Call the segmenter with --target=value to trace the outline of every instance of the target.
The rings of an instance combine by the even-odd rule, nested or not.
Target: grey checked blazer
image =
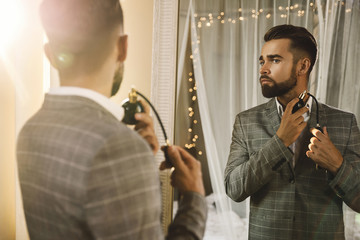
[[[290,149],[286,147],[277,136],[276,132],[280,125],[280,118],[276,108],[276,102],[273,98],[269,102],[238,114],[235,121],[229,158],[225,171],[225,185],[227,193],[233,200],[238,202],[250,197],[249,239],[277,239],[298,240],[320,239],[324,240],[337,239],[344,239],[344,230],[342,206],[343,202],[355,210],[360,212],[360,134],[354,115],[328,106],[323,104],[319,104],[320,125],[327,127],[330,138],[344,158],[344,162],[335,177],[323,170],[316,170],[314,162],[305,155],[311,136],[308,128],[316,126],[316,106],[314,102],[309,122],[300,139],[301,145],[299,152],[295,157],[296,164],[294,168],[291,164],[294,155]]]
[[[160,220],[161,204],[158,170],[155,164],[153,155],[147,143],[136,133],[117,120],[113,115],[101,106],[89,99],[77,96],[68,96],[46,95],[43,106],[24,126],[18,138],[17,155],[20,183],[22,193],[25,215],[29,233],[31,239],[72,239],[163,239]],[[206,207],[204,197],[194,193],[188,193],[184,197],[175,220],[169,231],[169,239],[200,239],[203,235],[206,217]]]

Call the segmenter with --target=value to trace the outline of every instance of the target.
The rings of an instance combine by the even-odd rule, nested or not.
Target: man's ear
[[[298,74],[299,76],[302,75],[307,75],[309,71],[311,63],[310,59],[306,57],[305,58],[301,58],[298,62],[297,64],[298,66],[297,65],[298,70]]]
[[[124,62],[126,58],[127,54],[127,50],[128,44],[127,39],[128,41],[128,36],[126,35],[122,35],[121,37],[120,35],[117,41],[117,43],[118,55],[117,60],[121,62]]]
[[[56,57],[49,44],[50,43],[46,43],[44,46],[44,50],[45,54],[49,61],[52,66],[56,69],[58,69],[56,62]]]

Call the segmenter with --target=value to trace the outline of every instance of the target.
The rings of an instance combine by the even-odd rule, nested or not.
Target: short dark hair
[[[264,37],[265,42],[276,39],[291,39],[290,50],[292,52],[299,51],[304,52],[309,55],[311,63],[309,70],[309,75],[316,61],[317,53],[317,44],[315,39],[311,33],[306,29],[302,27],[290,25],[280,25],[273,27],[267,31]],[[294,57],[294,61],[298,62],[299,58],[295,59]]]
[[[100,63],[101,59],[107,54],[107,49],[109,52],[110,43],[114,41],[123,27],[123,12],[119,0],[43,0],[40,9],[40,16],[52,50],[60,54],[70,54],[72,57],[85,59],[89,57],[89,61],[93,61],[94,66]],[[96,56],[97,62],[95,65],[95,60],[90,60],[91,56]]]

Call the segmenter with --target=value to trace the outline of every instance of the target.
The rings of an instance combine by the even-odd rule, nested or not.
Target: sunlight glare
[[[4,53],[12,42],[14,41],[16,36],[20,31],[23,21],[24,13],[22,10],[21,5],[18,0],[0,0],[0,30],[1,34],[0,43],[0,49],[1,53]]]

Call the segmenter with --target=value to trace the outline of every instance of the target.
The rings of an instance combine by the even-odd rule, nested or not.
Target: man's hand
[[[303,114],[310,110],[306,107],[304,107],[300,109],[296,112],[292,114],[292,110],[294,106],[297,102],[299,98],[295,98],[288,103],[282,117],[280,126],[276,134],[285,145],[287,147],[294,143],[301,133],[306,126],[307,124],[304,120]]]
[[[149,115],[150,111],[149,107],[143,100],[139,100],[140,102],[143,106],[146,112],[142,113],[137,113],[135,114],[135,118],[138,122],[135,126],[135,130],[148,142],[152,150],[154,155],[156,154],[159,149],[159,144],[157,138],[155,134],[152,117]]]
[[[171,185],[179,189],[180,193],[191,192],[195,192],[199,193],[204,196],[205,192],[202,177],[201,167],[201,163],[197,160],[185,150],[177,146],[168,146],[168,154],[174,168],[171,177]],[[163,170],[167,168],[172,168],[165,161],[160,164],[160,170]]]
[[[339,151],[334,145],[330,139],[326,127],[323,128],[324,133],[323,133],[317,129],[313,128],[309,131],[315,136],[310,139],[310,143],[308,147],[310,149],[305,154],[320,166],[328,170],[335,175],[342,164],[343,158]]]

